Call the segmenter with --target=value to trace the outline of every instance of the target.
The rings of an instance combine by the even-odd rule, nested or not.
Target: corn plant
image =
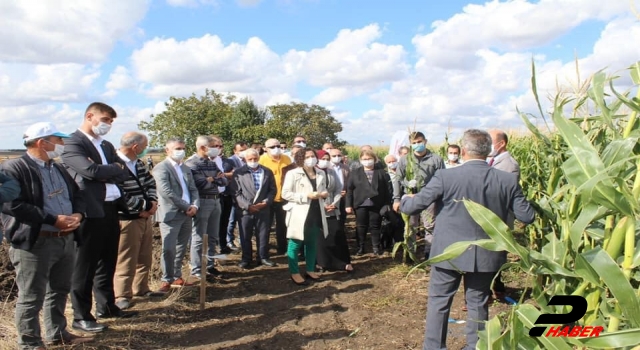
[[[467,200],[463,201],[470,214],[488,235],[489,239],[457,243],[448,247],[444,252],[421,265],[454,259],[472,244],[494,251],[509,251],[518,261],[505,264],[501,269],[519,269],[527,278],[532,298],[531,302],[523,303],[526,293],[522,293],[521,301],[509,311],[487,321],[485,330],[480,332],[479,349],[598,349],[619,348],[628,349],[640,343],[640,253],[638,218],[640,214],[640,122],[637,117],[640,107],[640,89],[632,99],[629,92],[619,93],[612,82],[618,77],[609,77],[602,70],[591,77],[584,92],[568,96],[558,93],[549,114],[556,131],[542,131],[531,123],[527,114],[520,114],[533,136],[520,141],[528,143],[514,154],[522,169],[522,186],[537,212],[536,222],[528,228],[528,246],[519,244],[505,223],[485,207]],[[547,305],[553,295],[579,295],[587,299],[587,313],[578,323],[582,326],[603,326],[605,331],[598,337],[529,337],[528,331],[541,313],[565,314],[569,311],[566,307]],[[640,61],[630,67],[634,89],[640,87]],[[546,118],[537,95],[535,67],[533,65],[532,86],[542,119]],[[607,86],[612,93],[604,92]]]

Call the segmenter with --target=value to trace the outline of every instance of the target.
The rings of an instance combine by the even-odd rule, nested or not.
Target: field
[[[239,255],[230,255],[229,260],[221,262],[225,278],[209,282],[207,289],[207,302],[205,311],[199,311],[199,286],[174,289],[168,297],[151,300],[136,300],[132,310],[140,311],[139,317],[126,320],[104,321],[111,329],[97,336],[85,349],[232,349],[236,350],[355,349],[421,349],[425,323],[428,274],[421,270],[406,278],[409,268],[394,260],[386,253],[384,257],[376,258],[369,254],[354,258],[355,273],[335,272],[323,273],[324,280],[305,287],[296,286],[289,280],[285,256],[273,256],[278,265],[274,268],[261,267],[246,271],[236,268]],[[15,349],[13,317],[16,290],[7,257],[7,246],[5,242],[0,250],[0,297],[3,302],[0,311],[0,349]],[[464,345],[464,324],[450,324],[449,349],[461,349]],[[156,231],[154,242],[154,284],[158,283],[160,272],[159,268],[160,238]],[[451,318],[465,319],[466,315],[461,309],[462,293],[454,301]],[[507,310],[509,305],[495,303],[491,308],[492,315]],[[504,281],[516,288],[514,276],[507,274]],[[349,224],[349,238],[354,238],[353,220]],[[349,244],[355,247],[355,240],[349,239]],[[68,320],[72,319],[70,305]],[[366,252],[372,252],[369,245]]]

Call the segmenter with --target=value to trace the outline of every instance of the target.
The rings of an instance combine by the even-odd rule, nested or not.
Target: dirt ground
[[[135,305],[130,309],[141,312],[137,317],[124,320],[103,320],[109,327],[108,331],[98,334],[94,342],[84,345],[82,349],[231,349],[235,350],[354,349],[421,349],[424,331],[429,271],[419,271],[407,277],[408,267],[393,259],[387,253],[382,257],[375,257],[371,254],[353,258],[355,273],[340,272],[322,273],[323,280],[304,287],[295,285],[289,278],[285,255],[272,256],[278,267],[260,267],[245,271],[237,267],[239,254],[228,255],[229,259],[220,261],[223,277],[208,283],[205,310],[199,311],[199,286],[175,289],[166,297],[154,299],[134,299]],[[7,255],[8,246],[5,242],[0,250],[0,349],[15,349],[15,330],[13,323],[16,289],[12,271]],[[448,349],[460,349],[465,345],[464,324],[449,324]],[[160,275],[159,265],[160,237],[157,231],[154,240],[154,273],[152,287],[158,286]],[[466,320],[466,313],[462,311],[462,289],[460,289],[452,307],[451,318]],[[509,309],[508,305],[495,302],[490,309],[490,317]],[[507,275],[502,279],[508,287],[516,287],[519,282]],[[349,222],[347,237],[354,238],[353,222]],[[353,249],[355,241],[350,238],[349,243]],[[71,321],[70,302],[67,309]],[[372,252],[369,245],[366,251]]]

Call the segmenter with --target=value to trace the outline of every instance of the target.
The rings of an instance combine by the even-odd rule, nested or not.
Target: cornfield
[[[547,124],[547,118],[552,121],[554,129],[537,127],[529,120],[533,115],[519,112],[532,135],[511,139],[508,147],[521,166],[521,185],[537,213],[536,221],[525,228],[525,237],[518,241],[501,219],[479,204],[468,201],[463,202],[474,219],[483,228],[491,239],[471,242],[460,242],[449,247],[446,251],[413,269],[456,257],[472,244],[494,251],[507,251],[517,259],[504,265],[502,269],[516,269],[528,279],[526,285],[530,288],[508,312],[497,315],[487,322],[485,330],[480,332],[479,349],[630,349],[640,344],[640,237],[639,217],[640,213],[640,122],[638,115],[640,108],[640,61],[628,68],[633,86],[626,93],[613,86],[617,78],[600,71],[592,75],[581,90],[570,94],[558,93],[549,112],[544,114],[538,95],[535,68],[532,63],[532,90],[538,104],[537,118]],[[587,299],[587,313],[576,325],[605,328],[599,337],[530,337],[529,332],[540,314],[568,314],[571,307],[547,305],[554,295],[577,295]]]

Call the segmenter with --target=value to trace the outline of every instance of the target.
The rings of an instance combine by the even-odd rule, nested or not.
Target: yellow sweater
[[[277,161],[272,158],[266,153],[260,157],[259,164],[266,167],[272,171],[274,175],[276,183],[277,190],[274,202],[282,202],[281,194],[283,182],[284,181],[283,174],[283,169],[291,163],[291,159],[286,155],[281,155],[279,160]]]

